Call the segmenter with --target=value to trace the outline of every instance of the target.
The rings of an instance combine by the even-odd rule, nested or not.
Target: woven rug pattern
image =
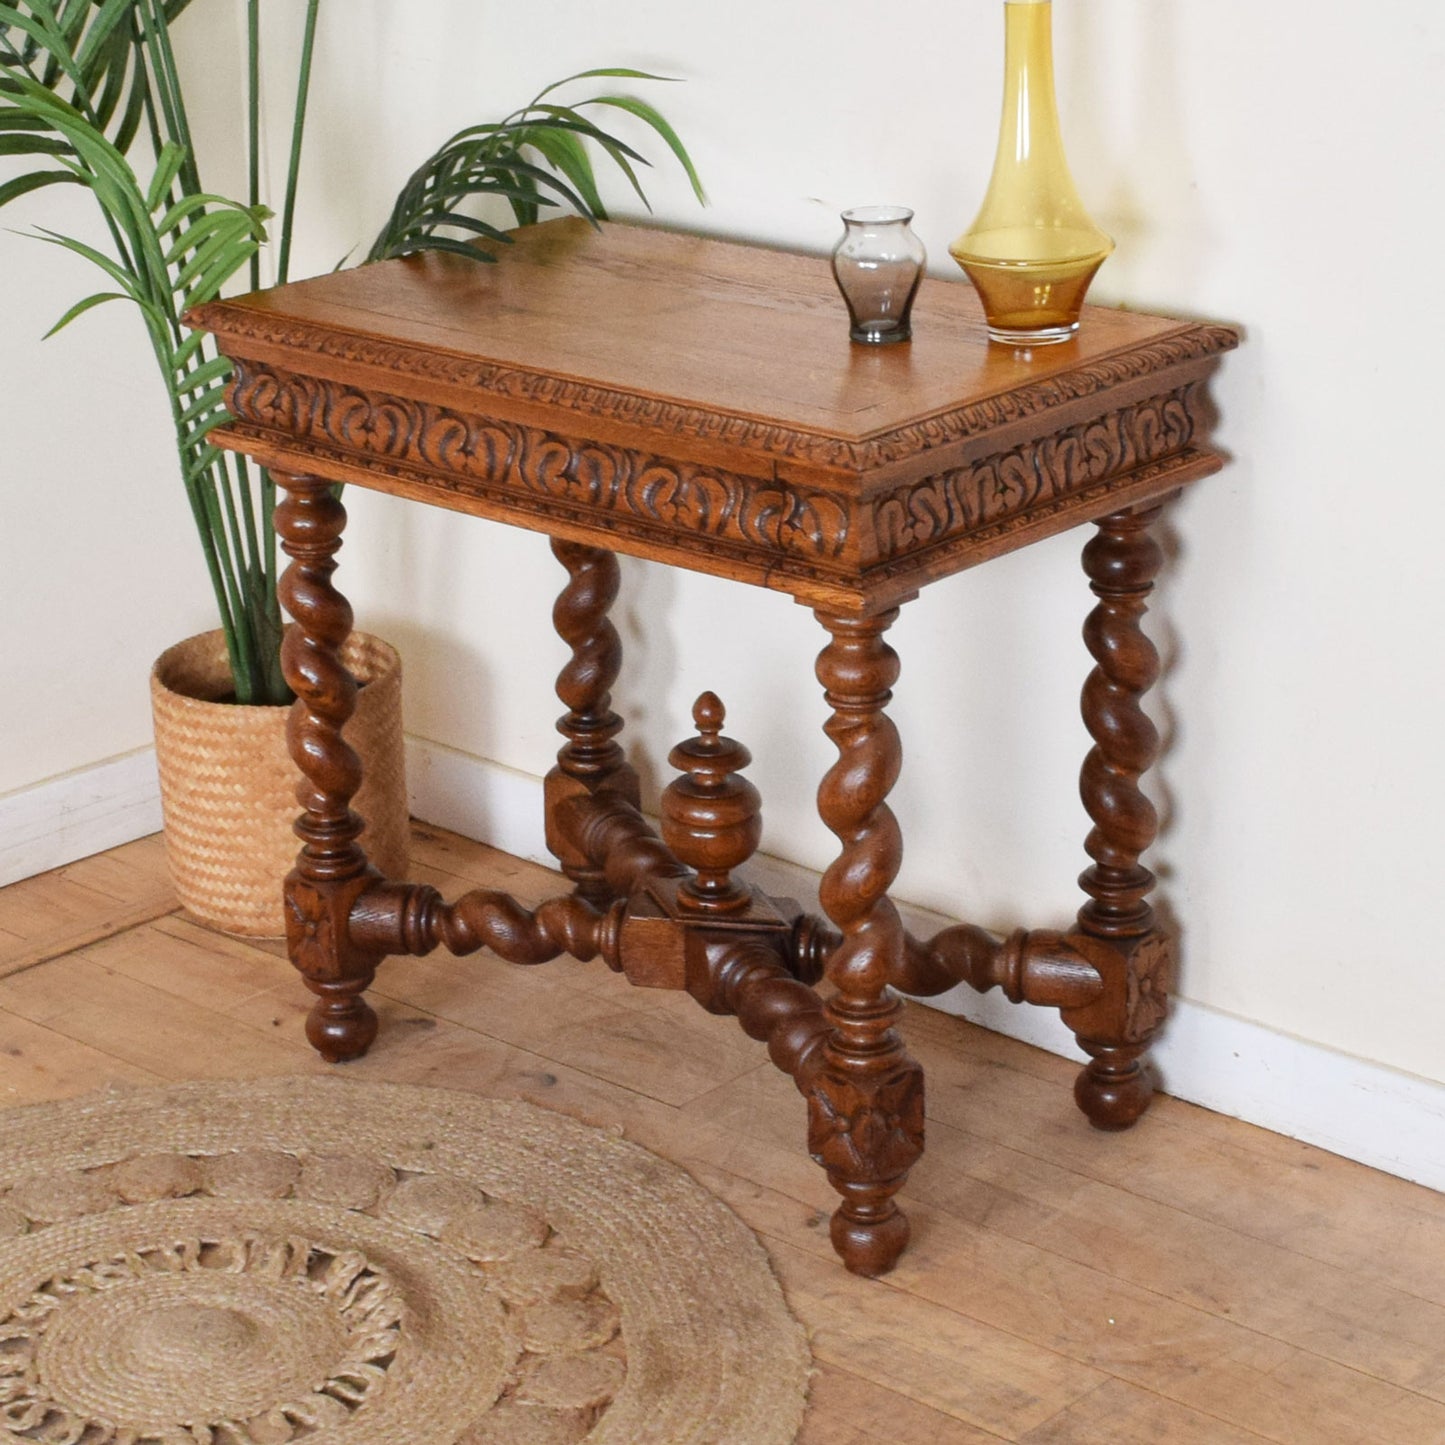
[[[802,1422],[810,1354],[758,1242],[735,1215],[674,1165],[618,1137],[533,1106],[413,1087],[289,1079],[130,1091],[0,1113],[0,1439],[103,1445],[677,1445],[788,1445]]]

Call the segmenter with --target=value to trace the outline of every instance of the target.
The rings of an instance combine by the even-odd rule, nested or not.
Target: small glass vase
[[[1114,247],[1113,240],[1094,224],[1080,200],[1065,157],[1056,104],[1052,48],[1052,0],[1005,0],[1005,90],[1001,129],[993,173],[982,207],[972,226],[951,245],[950,253],[972,280],[981,297],[991,339],[1017,347],[1067,341],[1077,332],[1081,307],[1093,276]]]
[[[909,227],[914,212],[902,206],[868,206],[841,212],[846,231],[833,251],[833,273],[850,313],[850,338],[855,342],[878,345],[909,341],[911,337],[910,313],[926,259],[925,247]]]

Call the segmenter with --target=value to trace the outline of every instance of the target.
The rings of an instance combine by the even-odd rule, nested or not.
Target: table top
[[[827,259],[642,227],[564,219],[522,229],[493,266],[438,253],[367,266],[204,307],[194,318],[238,364],[231,402],[237,421],[215,437],[282,470],[306,470],[789,591],[815,605],[885,606],[929,580],[1094,516],[1167,493],[1220,464],[1208,447],[1202,384],[1218,355],[1237,343],[1232,329],[1087,307],[1078,340],[1025,353],[989,343],[975,293],[965,281],[925,280],[915,305],[913,342],[879,348],[852,343]]]

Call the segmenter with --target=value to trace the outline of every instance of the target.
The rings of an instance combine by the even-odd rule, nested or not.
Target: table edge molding
[[[950,445],[1141,378],[1220,355],[1240,344],[1237,331],[1225,325],[1182,323],[1177,331],[1085,361],[1073,368],[852,441],[800,427],[495,362],[270,315],[242,302],[220,301],[193,310],[185,317],[189,325],[212,331],[226,355],[262,347],[318,356],[407,378],[565,410],[586,416],[645,427],[652,432],[721,444],[798,463],[861,474],[923,452]]]

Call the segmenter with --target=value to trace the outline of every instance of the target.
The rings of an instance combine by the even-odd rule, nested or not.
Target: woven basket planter
[[[281,883],[293,865],[300,844],[291,828],[299,812],[296,790],[299,775],[286,744],[287,706],[240,706],[222,701],[232,687],[223,632],[218,630],[191,638],[163,652],[151,672],[151,691],[168,863],[180,900],[195,916],[228,932],[269,938],[285,934]],[[363,685],[344,735],[361,756],[365,781],[352,806],[367,824],[361,840],[372,862],[390,879],[406,876],[409,833],[403,750],[400,659],[392,646],[359,632],[349,639],[342,653],[347,666]]]

